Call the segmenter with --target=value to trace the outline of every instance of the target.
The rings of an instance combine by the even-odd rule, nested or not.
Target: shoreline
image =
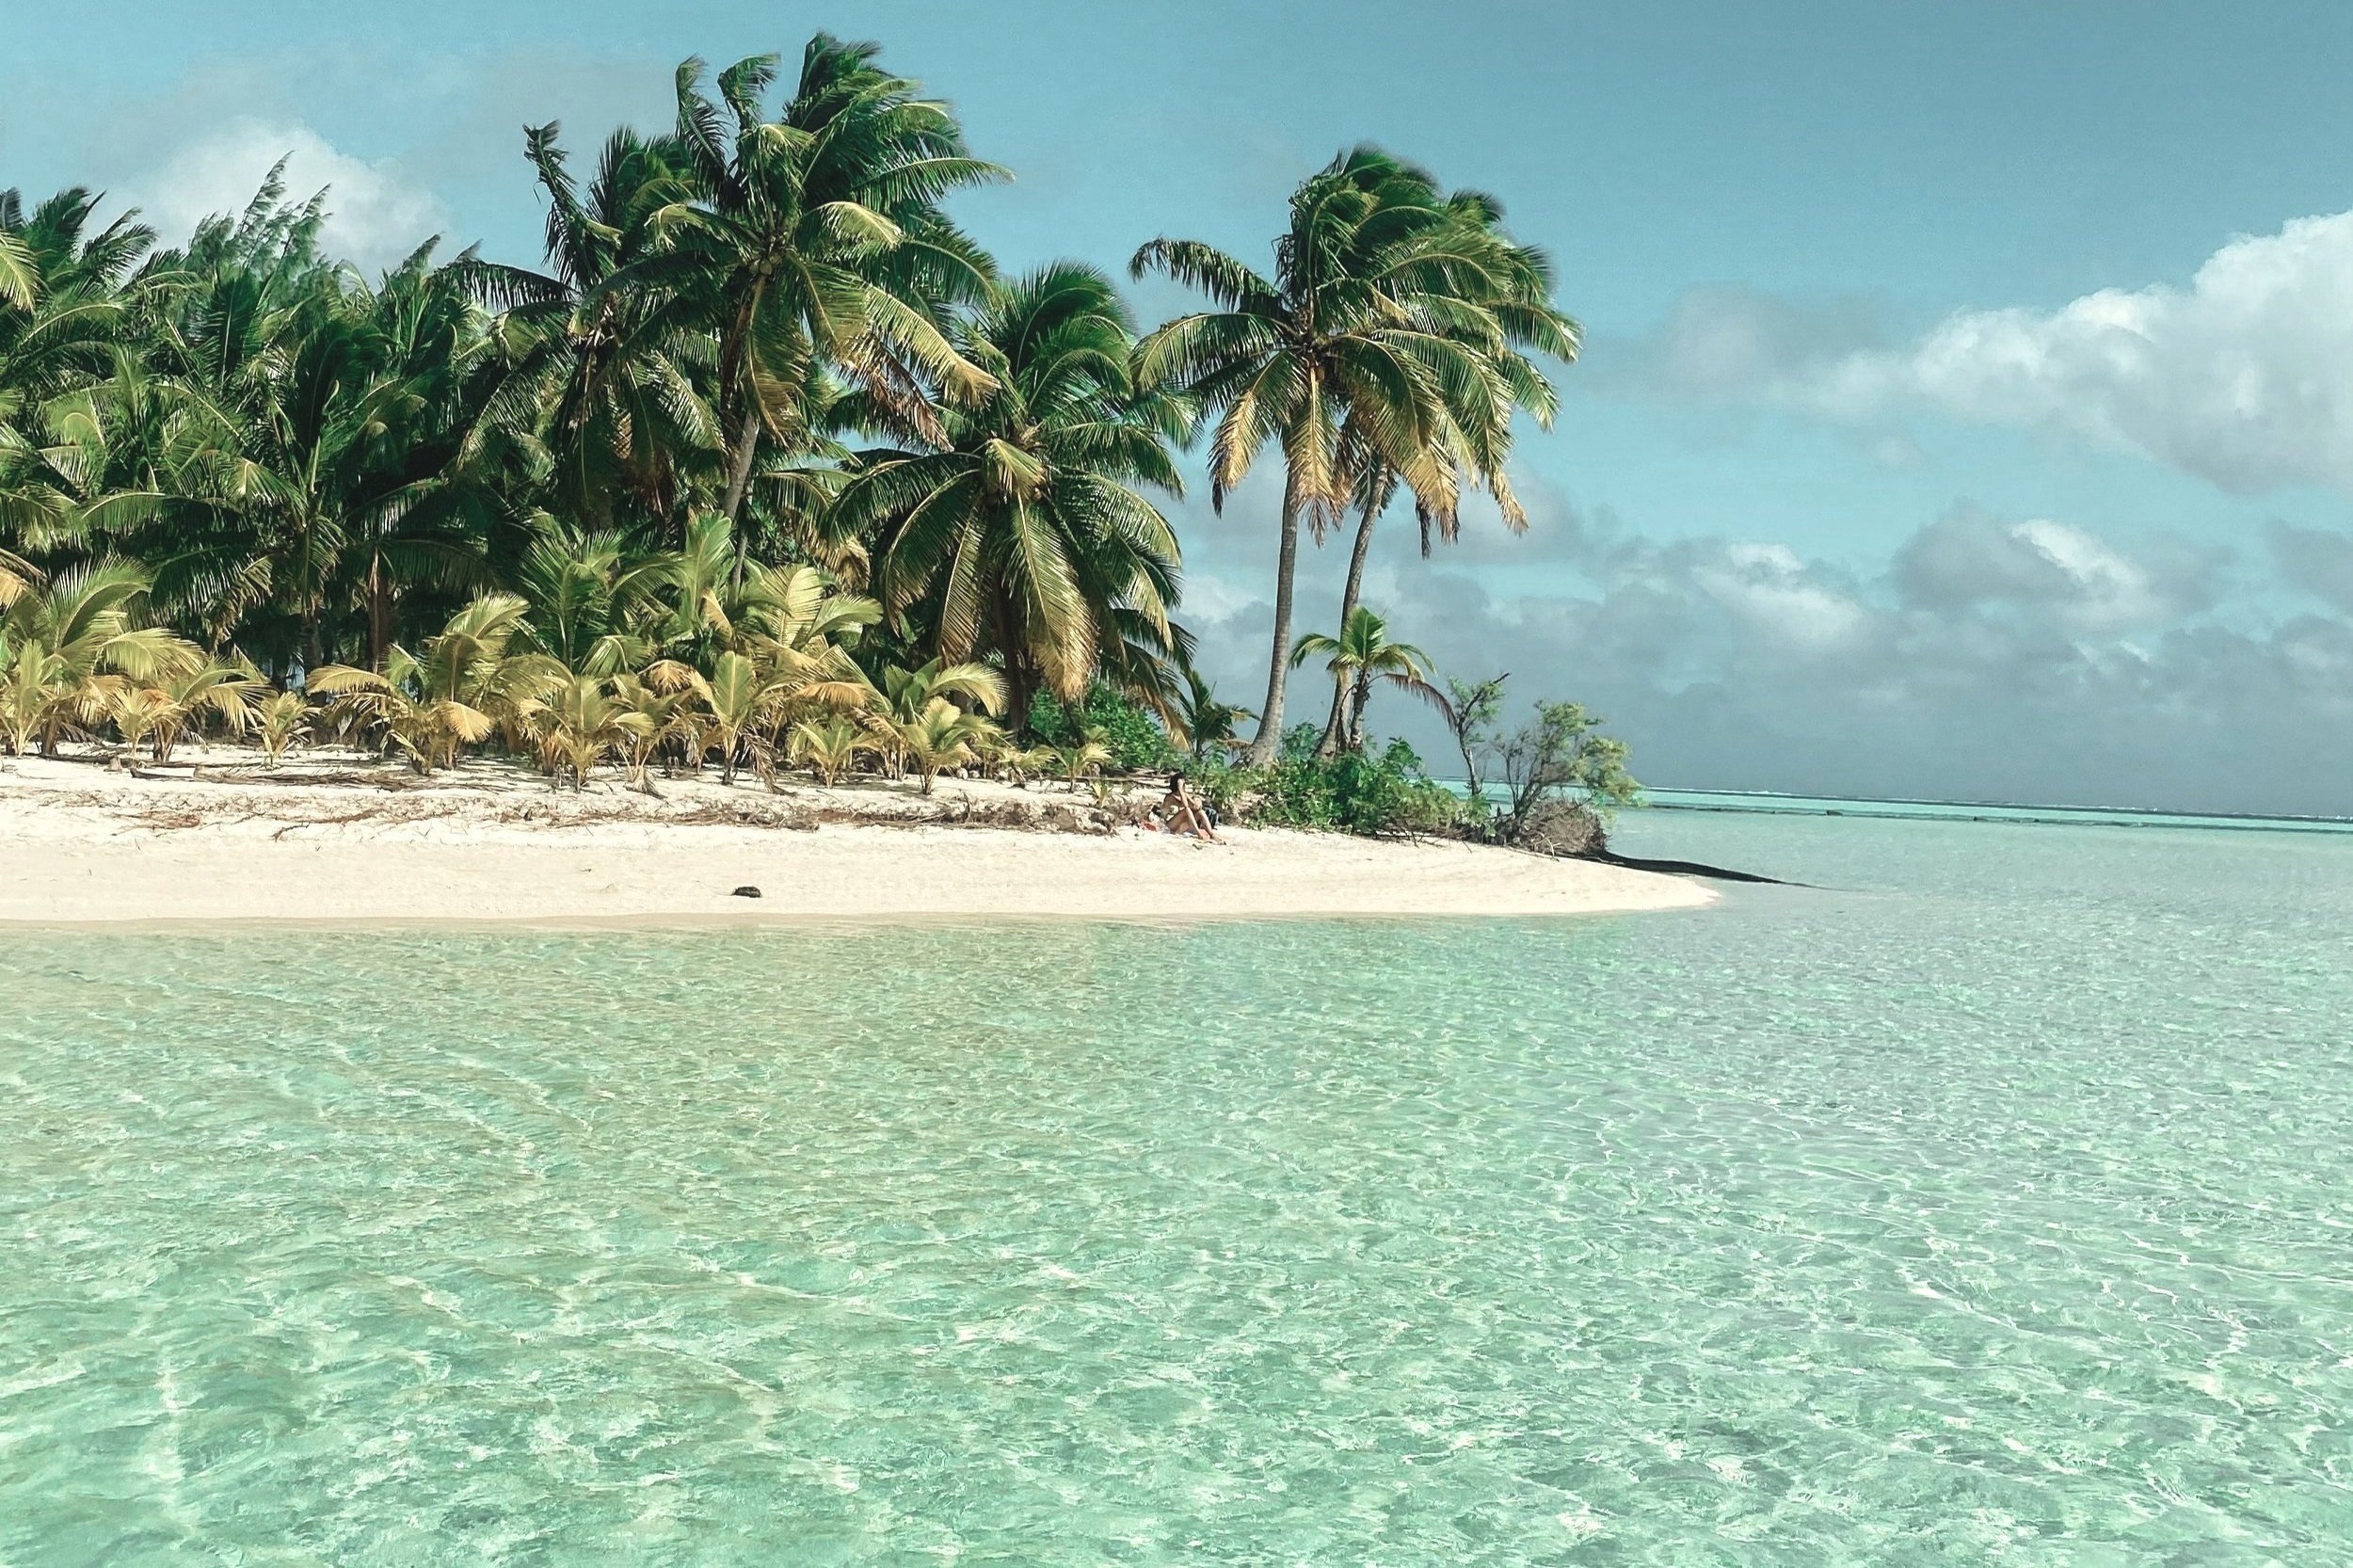
[[[134,776],[86,760],[0,759],[0,930],[117,931],[264,927],[513,926],[622,930],[679,926],[1094,920],[1187,923],[1211,920],[1529,918],[1703,907],[1718,895],[1685,877],[1446,840],[1401,841],[1273,829],[1228,829],[1228,844],[1200,844],[1117,824],[1121,812],[1064,785],[943,779],[928,802],[909,784],[720,784],[715,776],[661,780],[654,798],[603,781],[578,794],[522,770],[485,763],[424,781],[373,759],[314,754],[267,776],[232,751],[192,757],[206,777]],[[758,901],[731,895],[737,886],[760,887]]]

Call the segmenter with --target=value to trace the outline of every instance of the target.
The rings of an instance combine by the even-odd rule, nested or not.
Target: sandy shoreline
[[[1181,920],[1303,916],[1542,916],[1694,907],[1714,895],[1683,878],[1453,843],[1379,842],[1336,835],[1235,829],[1230,845],[1206,846],[1125,827],[1095,828],[1091,798],[1062,786],[943,780],[931,803],[898,786],[765,789],[754,781],[662,780],[657,800],[603,783],[580,795],[494,764],[425,784],[359,759],[311,757],[272,779],[231,758],[198,757],[204,776],[137,777],[82,761],[0,759],[0,924],[56,926],[262,922],[523,921],[610,926],[672,921],[1038,917]],[[943,815],[983,822],[1043,814],[1081,831],[1029,831],[920,821]],[[746,884],[761,889],[759,901],[730,896]]]

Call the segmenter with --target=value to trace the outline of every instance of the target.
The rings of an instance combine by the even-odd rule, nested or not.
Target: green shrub
[[[1044,692],[1032,704],[1027,728],[1033,743],[1056,747],[1075,743],[1083,730],[1093,730],[1111,754],[1111,767],[1117,772],[1138,773],[1175,769],[1186,760],[1186,754],[1176,745],[1154,715],[1109,685],[1097,681],[1075,709]]]
[[[1450,832],[1460,818],[1463,804],[1450,792],[1430,779],[1417,754],[1402,740],[1393,740],[1378,752],[1346,752],[1325,759],[1314,755],[1321,731],[1314,724],[1304,724],[1286,733],[1280,760],[1249,779],[1257,795],[1248,819],[1254,824],[1379,835]]]

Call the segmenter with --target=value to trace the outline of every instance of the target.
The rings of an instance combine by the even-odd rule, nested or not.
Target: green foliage
[[[1483,489],[1517,526],[1504,468],[1516,411],[1548,422],[1556,402],[1535,359],[1573,360],[1577,328],[1552,306],[1549,262],[1505,232],[1500,205],[1370,147],[1350,150],[1299,186],[1267,275],[1195,241],[1155,240],[1133,262],[1205,296],[1204,308],[1144,333],[1111,278],[1073,261],[1007,279],[947,212],[956,192],[1008,177],[970,150],[952,107],[883,65],[877,46],[816,36],[800,54],[679,68],[673,120],[576,158],[552,122],[526,129],[515,194],[535,181],[546,238],[536,265],[437,255],[434,241],[373,274],[327,248],[328,194],[289,201],[281,167],[243,208],[167,237],[77,188],[34,202],[0,189],[0,744],[51,750],[113,730],[168,750],[183,721],[240,729],[243,698],[275,693],[263,738],[273,758],[300,734],[313,695],[323,735],[363,736],[432,771],[490,745],[572,772],[616,758],[646,787],[648,766],[767,764],[805,721],[813,767],[921,759],[902,732],[939,696],[961,712],[1044,690],[1029,730],[1066,753],[1099,744],[1119,773],[1207,766],[1248,717],[1197,678],[1179,600],[1181,549],[1162,499],[1184,493],[1175,447],[1207,433],[1211,503],[1222,504],[1263,450],[1283,453],[1286,537],[1410,493],[1426,528],[1451,538],[1461,493]],[[1412,647],[1391,643],[1352,591],[1338,632],[1298,652],[1326,656],[1346,708],[1331,744],[1360,744],[1370,685],[1385,678],[1436,700]],[[1388,829],[1427,818],[1409,766],[1372,760],[1356,776],[1299,774],[1275,791],[1303,815]],[[52,635],[18,607],[126,573],[137,593]],[[1296,568],[1285,552],[1264,740],[1278,735]],[[1211,799],[1238,805],[1262,779],[1212,773]],[[496,648],[451,629],[496,605]],[[957,682],[918,697],[889,668]],[[872,743],[862,752],[830,721],[856,715]],[[433,663],[462,644],[466,670]]]
[[[1273,766],[1254,776],[1258,796],[1249,814],[1252,824],[1343,831],[1371,835],[1445,833],[1460,819],[1462,803],[1449,791],[1430,779],[1418,756],[1407,743],[1394,739],[1379,751],[1351,751],[1325,758],[1316,755],[1321,733],[1314,724],[1300,724],[1285,733],[1282,753]]]
[[[1172,741],[1160,722],[1135,701],[1098,680],[1074,711],[1048,693],[1040,693],[1032,705],[1028,728],[1032,742],[1059,748],[1076,744],[1089,731],[1108,750],[1112,769],[1128,773],[1145,773],[1176,769],[1185,759],[1185,753]]]
[[[1625,742],[1598,733],[1603,720],[1574,702],[1539,702],[1533,722],[1494,746],[1509,792],[1509,804],[1496,825],[1508,841],[1535,818],[1539,806],[1549,800],[1567,800],[1584,808],[1605,824],[1617,808],[1640,802],[1640,786],[1625,766],[1628,751]]]

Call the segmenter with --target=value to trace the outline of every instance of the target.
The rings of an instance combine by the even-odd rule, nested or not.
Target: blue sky
[[[176,223],[235,200],[282,151],[305,183],[334,182],[342,243],[378,262],[430,231],[527,257],[541,216],[519,152],[521,123],[559,118],[584,152],[618,120],[661,124],[676,61],[797,48],[816,27],[884,40],[887,61],[957,103],[976,148],[1019,176],[960,210],[1009,266],[1071,254],[1114,267],[1153,233],[1187,233],[1262,257],[1290,184],[1345,143],[1369,138],[1504,198],[1515,230],[1557,254],[1563,300],[1589,330],[1558,430],[1524,437],[1519,470],[1537,526],[1517,541],[1484,524],[1425,565],[1391,525],[1374,565],[1374,598],[1450,670],[1511,670],[1519,696],[1577,696],[1608,712],[1659,782],[2353,813],[2353,7],[2105,5],[894,5],[890,6],[409,4],[347,19],[315,4],[60,8],[0,1],[0,184],[98,184]],[[1193,618],[1225,685],[1254,701],[1272,552],[1269,488],[1245,488],[1221,520],[1185,501]],[[1329,552],[1306,569],[1303,617],[1328,620],[1338,563]],[[1183,304],[1158,285],[1134,292],[1149,319]],[[1428,723],[1401,706],[1386,717],[1425,742]]]

